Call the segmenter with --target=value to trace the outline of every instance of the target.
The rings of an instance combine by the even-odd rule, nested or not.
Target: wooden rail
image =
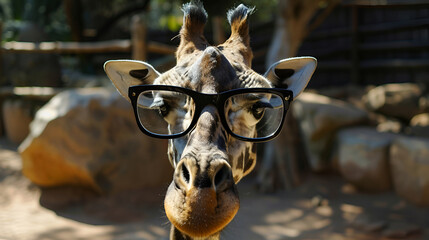
[[[111,40],[113,41],[93,42],[42,42],[38,43],[28,42],[5,42],[2,47],[2,50],[7,53],[47,53],[70,54],[83,54],[92,53],[115,52],[131,52],[131,40]]]
[[[419,19],[417,20],[410,20],[387,23],[384,23],[366,26],[360,26],[357,30],[359,34],[380,34],[380,33],[396,31],[407,29],[408,30],[412,29],[425,27],[429,26],[429,19]],[[335,28],[331,29],[314,31],[308,36],[306,40],[311,41],[341,37],[348,36],[352,34],[349,27],[342,27],[340,28]]]
[[[427,4],[427,0],[342,0],[342,4],[346,6],[348,5],[351,6],[365,6],[369,7],[371,6],[375,7],[392,6],[399,6],[408,5],[406,6],[413,5],[420,5]]]
[[[60,92],[65,90],[65,88],[40,87],[0,87],[0,97],[15,96],[28,97],[34,99],[44,100],[48,100]]]
[[[16,41],[2,43],[2,51],[6,53],[46,53],[69,54],[87,54],[96,53],[119,52],[132,52],[132,47],[131,40],[109,40],[111,41],[88,42],[42,42],[38,43],[28,42],[14,42]],[[156,42],[148,42],[147,45],[148,51],[161,54],[174,54],[176,47]]]
[[[67,54],[91,54],[113,52],[131,52],[133,59],[140,60],[147,60],[147,53],[150,52],[168,55],[175,53],[176,47],[174,46],[152,41],[147,41],[147,28],[145,23],[140,17],[134,17],[131,25],[131,39],[121,40],[115,40],[92,42],[41,42],[37,43],[33,42],[6,42],[1,45],[1,53],[43,53],[50,54],[48,53]]]

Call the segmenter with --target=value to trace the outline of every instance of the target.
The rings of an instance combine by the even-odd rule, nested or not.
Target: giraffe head
[[[169,138],[168,157],[175,171],[166,195],[164,205],[167,216],[172,224],[171,237],[179,239],[218,238],[220,231],[233,219],[239,208],[239,201],[236,184],[254,168],[256,160],[255,141],[268,140],[275,136],[280,130],[287,105],[303,91],[316,68],[316,60],[311,57],[292,58],[280,61],[271,66],[263,76],[251,70],[252,52],[249,45],[249,33],[248,18],[253,9],[240,5],[227,13],[232,35],[222,45],[210,46],[203,35],[207,14],[200,2],[192,2],[183,6],[184,18],[180,34],[180,43],[176,53],[177,65],[161,75],[148,63],[130,60],[113,60],[105,63],[105,71],[120,93],[128,100],[132,102],[140,129],[148,135],[163,138]],[[279,83],[287,85],[287,89],[270,92],[261,88],[268,89]]]

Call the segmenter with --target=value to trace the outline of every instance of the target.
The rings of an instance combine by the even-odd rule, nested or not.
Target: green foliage
[[[30,21],[37,24],[42,27],[49,37],[50,40],[70,40],[70,31],[63,5],[63,1],[57,0],[0,0],[0,18],[3,23],[3,40],[9,41],[14,39],[15,41],[20,28],[25,21]],[[249,6],[255,6],[256,10],[252,17],[252,22],[262,22],[271,20],[276,10],[277,0],[210,0],[201,0],[211,18],[216,15],[225,17],[225,29],[230,28],[226,22],[226,14],[227,10],[243,3]],[[182,24],[182,16],[181,5],[189,0],[150,0],[150,10],[144,16],[150,24],[148,25],[152,28],[168,29],[172,31],[178,31]],[[114,15],[125,6],[139,2],[143,2],[146,0],[106,0],[102,1],[84,0],[80,0],[84,7],[84,11],[91,16],[95,16],[102,21]]]
[[[0,6],[3,11],[2,20],[4,25],[3,30],[3,40],[6,41],[16,40],[20,28],[27,22],[32,22],[41,26],[50,39],[61,40],[65,40],[69,38],[69,31],[62,5],[62,1],[44,0],[0,0]]]
[[[147,18],[150,23],[150,27],[155,28],[168,29],[172,31],[178,31],[182,24],[182,13],[180,9],[181,7],[180,1],[155,0],[151,0],[150,7]]]
[[[21,20],[24,13],[24,9],[26,0],[11,0],[5,2],[10,2],[11,14],[11,18],[14,20]]]

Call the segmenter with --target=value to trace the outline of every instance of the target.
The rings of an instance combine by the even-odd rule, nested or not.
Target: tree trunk
[[[324,20],[339,2],[339,0],[280,0],[278,6],[279,11],[276,22],[274,34],[266,59],[266,64],[267,68],[277,61],[282,59],[296,56],[301,45],[306,36]],[[300,165],[307,161],[303,149],[304,147],[300,137],[299,125],[289,109],[281,135],[273,141],[266,144],[258,179],[258,183],[262,191],[270,191],[277,188],[289,189],[295,186],[301,182]],[[319,7],[322,2],[327,4],[322,12],[315,17],[319,10]],[[314,20],[310,23],[313,18]]]
[[[278,6],[279,11],[277,17],[273,39],[267,54],[266,63],[267,68],[280,59],[297,56],[296,55],[303,41],[308,34],[323,22],[325,18],[329,15],[338,4],[340,0],[280,0]],[[321,2],[327,5],[322,9],[321,13],[317,14],[320,9]]]

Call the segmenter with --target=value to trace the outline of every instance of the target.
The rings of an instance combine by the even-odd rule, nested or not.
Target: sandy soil
[[[302,185],[291,191],[283,191],[271,194],[258,193],[253,187],[252,179],[247,179],[239,185],[241,208],[237,216],[222,234],[222,239],[244,239],[248,240],[267,239],[271,240],[284,239],[326,239],[330,240],[361,239],[429,239],[429,208],[419,208],[406,203],[392,193],[374,194],[358,193],[338,176],[312,176],[308,177]],[[30,183],[20,172],[21,162],[15,146],[0,138],[0,239],[16,240],[75,239],[83,240],[90,239],[111,239],[120,240],[143,239],[151,240],[168,239],[169,225],[162,208],[162,194],[130,193],[121,196],[97,197],[78,189],[42,189]]]

